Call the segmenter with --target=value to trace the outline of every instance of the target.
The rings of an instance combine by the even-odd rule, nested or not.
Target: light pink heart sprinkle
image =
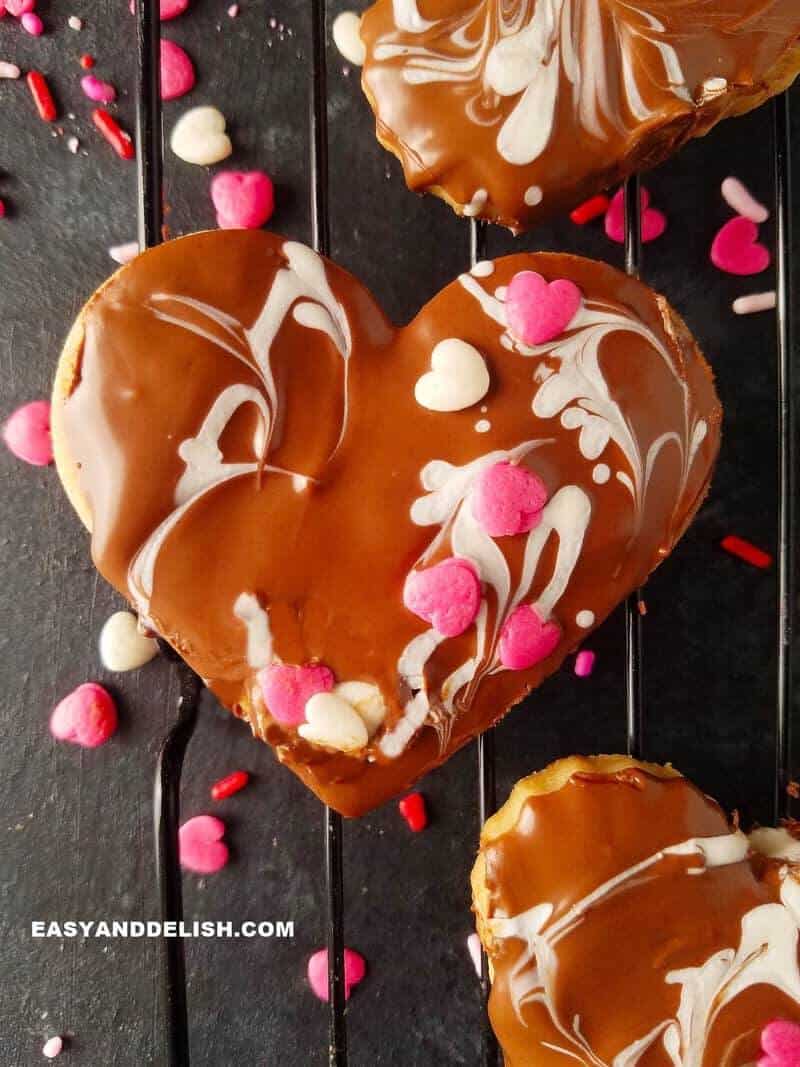
[[[800,1063],[800,1025],[786,1020],[774,1020],[765,1026],[762,1032],[761,1039],[762,1050],[766,1054],[759,1059],[757,1067],[798,1067]]]
[[[650,195],[648,189],[642,188],[640,193],[641,213],[641,239],[643,243],[651,242],[663,234],[667,225],[666,217],[661,211],[649,207]],[[610,239],[618,243],[624,243],[624,188],[620,188],[612,199],[605,216],[605,232]]]
[[[19,18],[23,15],[32,12],[36,5],[36,0],[4,0],[4,6],[6,11],[13,16]]]
[[[549,283],[539,273],[531,271],[521,271],[513,277],[507,289],[505,306],[509,330],[513,337],[527,345],[533,346],[545,343],[561,335],[569,325],[583,303],[580,289],[571,281],[566,279],[556,279]]]
[[[507,461],[502,461],[483,470],[476,480],[472,497],[472,511],[475,519],[491,537],[508,536],[530,531],[540,523],[542,510],[548,499],[546,486],[538,475],[526,468]]]
[[[196,79],[194,67],[190,58],[183,48],[170,40],[162,39],[160,56],[161,64],[161,92],[162,100],[168,101],[184,96],[194,87]]]
[[[44,24],[39,15],[32,11],[21,14],[20,22],[24,30],[29,34],[36,37],[41,36],[44,32]]]
[[[94,101],[107,103],[116,100],[116,91],[113,85],[100,79],[93,75],[87,75],[81,78],[81,87],[85,95],[90,99]]]
[[[86,683],[79,686],[56,706],[50,718],[50,731],[55,738],[73,743],[86,748],[98,747],[106,742],[116,732],[118,720],[116,708],[113,698],[103,687],[96,683]]]
[[[769,267],[771,259],[769,250],[762,244],[758,243],[759,230],[757,224],[746,218],[738,216],[725,223],[717,233],[712,243],[710,257],[713,264],[722,271],[739,276],[758,274]]]
[[[297,726],[305,721],[305,705],[314,694],[329,692],[333,689],[335,680],[332,672],[328,667],[321,664],[312,664],[301,666],[282,664],[275,664],[262,669],[257,676],[268,711],[277,721],[285,725]]]
[[[189,0],[160,0],[160,21],[166,21],[177,17],[186,11],[189,5]],[[132,15],[135,13],[135,0],[130,0],[129,8]]]
[[[508,618],[502,628],[499,644],[499,653],[502,666],[512,670],[525,670],[543,661],[555,650],[561,638],[560,626],[551,621],[543,621],[534,606],[524,604],[517,607]]]
[[[307,969],[307,975],[310,987],[314,993],[320,1000],[327,1002],[329,998],[328,983],[328,954],[327,949],[320,949],[309,958]],[[366,964],[364,958],[356,951],[349,948],[344,948],[345,1000],[349,999],[352,988],[362,981],[366,973]]]
[[[17,409],[8,419],[2,429],[3,438],[10,451],[18,458],[34,466],[45,466],[53,461],[53,452],[50,427],[50,402],[42,400],[29,402]]]
[[[217,213],[217,222],[220,228],[226,229],[243,228],[258,228],[268,221],[274,211],[274,189],[272,181],[268,175],[261,171],[240,172],[234,171],[223,171],[215,176],[211,183],[211,198]]]
[[[200,874],[210,874],[218,872],[227,864],[229,857],[229,849],[222,839],[225,832],[225,824],[220,818],[207,815],[200,815],[187,820],[179,829],[179,858],[181,866],[185,869]]]
[[[403,602],[410,611],[427,621],[442,635],[449,638],[458,636],[466,631],[473,623],[480,607],[481,593],[480,581],[472,564],[462,558],[449,558],[431,567],[411,572],[406,579],[403,592]]]

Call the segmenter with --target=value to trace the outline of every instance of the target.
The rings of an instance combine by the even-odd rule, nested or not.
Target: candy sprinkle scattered
[[[80,66],[85,69],[90,69],[94,67],[95,63],[94,57],[90,54],[83,54],[79,60]]]
[[[727,535],[720,543],[722,548],[727,552],[760,569],[767,569],[772,563],[772,556],[748,541],[735,535]]]
[[[64,1045],[63,1040],[60,1036],[56,1035],[48,1039],[45,1043],[42,1049],[42,1053],[45,1058],[53,1059],[60,1055],[63,1050]]]
[[[2,435],[8,449],[18,458],[34,466],[45,466],[52,462],[53,453],[50,429],[50,402],[43,400],[38,400],[27,403],[16,410],[8,419],[2,429]]]
[[[75,31],[80,31],[83,27],[83,22],[78,16],[72,15],[67,19],[67,23],[70,28]]]
[[[0,198],[0,219],[4,218],[6,214],[6,209],[4,201]]]
[[[135,158],[135,152],[132,140],[129,134],[122,129],[107,110],[100,108],[92,110],[92,121],[105,140],[109,143],[119,157],[128,160]]]
[[[195,873],[204,874],[216,873],[227,864],[229,857],[228,847],[222,839],[225,832],[225,825],[223,821],[213,816],[201,815],[188,820],[179,828],[179,859],[182,867]]]
[[[399,811],[412,831],[416,833],[425,829],[428,823],[428,818],[424,796],[420,793],[414,792],[403,798],[398,803]]]
[[[249,774],[244,771],[234,771],[213,784],[211,788],[211,796],[213,800],[217,801],[225,799],[237,793],[247,786],[249,779]]]
[[[310,987],[314,993],[320,1000],[327,1002],[329,998],[328,985],[328,956],[327,949],[320,949],[309,958],[307,969],[307,975]],[[352,988],[362,981],[366,973],[366,964],[364,958],[356,951],[349,948],[344,948],[344,972],[345,1000],[349,999]]]
[[[95,102],[108,103],[113,102],[116,98],[116,91],[113,85],[100,79],[93,75],[85,75],[81,80],[81,86],[82,90],[87,97]]]
[[[716,234],[711,245],[710,256],[712,263],[721,271],[740,276],[750,275],[760,273],[769,267],[771,259],[769,250],[758,241],[758,226],[751,220],[741,216],[736,216],[724,224]]]
[[[759,224],[765,222],[769,217],[769,212],[767,208],[756,200],[742,182],[731,176],[723,180],[721,187],[721,193],[727,204],[739,215],[749,219],[753,222]]]
[[[25,78],[41,120],[48,122],[54,121],[57,116],[57,110],[47,82],[44,76],[39,71],[30,71]]]
[[[6,11],[13,16],[19,18],[25,14],[33,11],[36,5],[35,0],[4,0],[4,6]]]
[[[590,221],[604,214],[608,209],[610,205],[610,201],[607,196],[600,194],[587,200],[574,209],[570,214],[570,218],[573,223],[580,225],[584,225]]]
[[[468,951],[477,975],[480,979],[481,973],[481,945],[479,937],[477,933],[473,932],[467,937],[466,942]]]
[[[342,57],[354,66],[362,66],[365,60],[365,47],[360,35],[360,15],[353,11],[343,11],[335,19],[332,26],[333,40]]]
[[[749,314],[774,309],[777,301],[776,290],[766,291],[767,292],[749,294],[738,298],[732,302],[732,310],[739,315]]]
[[[643,617],[647,615],[647,603],[642,599],[638,601],[637,607],[639,614]]]
[[[592,673],[596,657],[594,652],[587,650],[582,650],[577,654],[575,662],[574,671],[575,675],[579,677],[588,677]]]
[[[21,17],[20,21],[23,28],[26,32],[33,36],[39,36],[43,34],[44,30],[44,25],[41,18],[33,12],[26,12]]]
[[[69,151],[73,154],[77,154],[79,150],[80,144],[79,139],[73,135],[68,138],[66,143]]]
[[[138,241],[132,241],[120,245],[112,246],[108,249],[109,256],[118,264],[123,265],[129,262],[139,254],[139,246]]]
[[[21,73],[20,69],[16,64],[6,61],[0,61],[0,78],[11,79],[15,79],[19,78]]]
[[[50,720],[50,731],[56,739],[71,742],[85,748],[99,747],[108,741],[116,732],[118,720],[115,703],[110,694],[99,683],[90,682],[79,686],[71,693],[60,701],[52,713]]]

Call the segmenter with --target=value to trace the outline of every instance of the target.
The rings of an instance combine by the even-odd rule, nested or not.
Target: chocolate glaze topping
[[[222,231],[182,238],[145,253],[119,272],[87,304],[62,356],[53,414],[58,469],[79,509],[91,515],[92,551],[97,567],[189,662],[225,704],[327,803],[348,815],[360,814],[400,791],[485,728],[558,667],[564,658],[667,555],[703,499],[718,448],[720,412],[708,368],[682,323],[659,296],[608,266],[566,255],[524,254],[482,265],[444,289],[404,329],[393,328],[358,281],[304,247],[263,232]],[[337,681],[375,685],[383,712],[368,744],[352,752],[310,742],[268,712],[258,676],[267,663],[302,665],[317,661],[329,667]],[[454,555],[470,558],[481,579],[483,603],[476,626],[445,640],[402,604],[407,574]],[[549,493],[540,526],[530,533],[491,539],[472,518],[470,496],[477,471],[506,458],[538,473]],[[512,339],[505,325],[504,287],[524,268],[578,284],[584,304],[563,335],[533,350]],[[457,412],[432,412],[415,400],[415,384],[431,367],[431,351],[444,338],[475,346],[488,368],[491,386],[481,402]],[[526,671],[503,669],[497,650],[501,626],[515,604],[532,604],[561,630],[556,651]]]
[[[663,779],[633,767],[617,775],[574,774],[559,791],[527,797],[512,828],[483,845],[489,901],[487,916],[494,976],[489,1013],[509,1067],[562,1067],[566,1063],[603,1067],[748,1067],[759,1058],[759,1036],[765,1024],[777,1017],[800,1022],[800,971],[797,958],[800,886],[786,867],[747,854],[747,838],[732,830],[720,808],[684,778]]]
[[[792,0],[481,0],[378,0],[362,18],[362,36],[367,49],[362,82],[375,112],[379,140],[400,158],[410,188],[441,193],[459,212],[498,221],[515,229],[529,227],[545,214],[569,209],[635,170],[657,164],[692,137],[703,134],[722,118],[749,110],[791,81],[800,65],[800,4]]]

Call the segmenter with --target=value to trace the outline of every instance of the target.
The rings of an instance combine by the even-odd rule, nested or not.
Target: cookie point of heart
[[[404,328],[394,327],[359,281],[306,247],[261,230],[225,230],[191,235],[147,251],[110,278],[82,312],[63,348],[50,414],[56,465],[71,501],[90,531],[98,568],[133,604],[145,625],[173,644],[221,700],[327,803],[346,814],[361,814],[400,792],[483,730],[545,679],[670,551],[705,496],[719,443],[720,412],[709,369],[684,325],[660,296],[605,264],[554,253],[525,253],[486,263],[447,286]]]

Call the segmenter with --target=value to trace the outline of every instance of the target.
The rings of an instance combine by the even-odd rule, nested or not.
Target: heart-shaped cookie
[[[568,653],[667,555],[705,495],[718,446],[720,413],[709,370],[682,322],[661,298],[609,266],[567,255],[525,254],[479,265],[438,294],[406,328],[393,328],[358,281],[303,246],[260,231],[220,231],[190,236],[145,253],[110,279],[84,308],[67,342],[57,376],[52,417],[57,466],[73,503],[92,533],[92,552],[99,569],[176,648],[217,693],[322,799],[347,815],[362,813],[402,790],[485,728],[558,667]],[[576,285],[582,306],[561,335],[537,347],[526,346],[508,327],[504,299],[513,277],[526,270]],[[489,390],[461,410],[434,410],[418,402],[417,387],[443,343],[477,352]],[[411,578],[456,559],[455,583]],[[363,725],[343,710],[341,736],[332,727],[342,700]],[[315,671],[324,681],[307,690],[297,683]],[[450,637],[427,621],[440,618]]]
[[[509,1067],[738,1067],[774,1062],[759,1059],[762,1029],[775,1018],[800,1022],[800,868],[786,862],[798,844],[784,831],[760,830],[749,839],[729,823],[719,806],[671,768],[637,762],[624,757],[567,758],[517,783],[507,803],[486,823],[471,881],[478,927],[493,973],[489,1014]],[[764,1051],[782,1050],[793,1027],[773,1023],[765,1033]]]
[[[437,0],[378,0],[362,16],[360,31],[366,51],[362,82],[376,117],[377,137],[401,161],[409,188],[441,195],[460,215],[479,216],[519,230],[554,212],[566,212],[636,170],[657,164],[693,137],[704,134],[721,119],[746,112],[791,83],[800,66],[800,7],[786,0],[635,0]]]

